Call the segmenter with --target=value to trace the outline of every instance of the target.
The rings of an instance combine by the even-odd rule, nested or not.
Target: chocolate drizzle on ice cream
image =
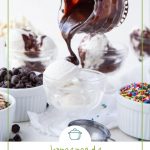
[[[21,29],[18,28],[10,30],[10,47],[12,55],[14,60],[18,60],[18,62],[14,62],[18,64],[17,67],[25,67],[33,71],[43,72],[44,71],[46,66],[52,61],[54,60],[57,54],[57,51],[55,43],[53,42],[51,38],[47,36],[33,31],[33,30],[23,28]],[[13,66],[11,67],[15,67],[17,66]]]
[[[141,61],[141,57],[146,56],[150,56],[150,29],[146,27],[143,31],[139,29],[133,31],[130,36],[130,39],[133,46],[133,48],[138,55],[139,56],[139,60]]]
[[[48,37],[44,35],[40,36],[40,38],[38,38],[38,36],[33,33],[31,35],[30,30],[28,35],[24,34],[22,34],[22,37],[24,41],[25,45],[24,50],[25,48],[25,55],[27,55],[27,56],[32,58],[37,57],[38,57],[41,50],[39,49],[43,46],[43,42],[44,38]]]
[[[93,35],[86,35],[81,42],[78,49],[80,59],[82,67],[85,68],[99,71],[105,73],[113,72],[119,68],[121,64],[124,59],[126,53],[121,49],[116,48],[113,46],[111,44],[107,38],[104,34],[97,34]],[[125,51],[127,51],[126,49]]]

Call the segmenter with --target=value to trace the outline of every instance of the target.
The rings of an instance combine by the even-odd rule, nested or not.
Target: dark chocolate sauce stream
[[[67,1],[66,4],[66,6],[68,6],[64,13],[66,13],[65,17],[63,17],[60,23],[60,28],[62,32],[62,35],[67,44],[67,46],[71,56],[67,57],[67,60],[75,64],[75,65],[79,65],[79,61],[77,57],[73,51],[71,47],[71,40],[73,36],[76,32],[77,31],[79,26],[85,22],[88,17],[89,17],[93,10],[94,5],[94,1],[88,0],[86,0],[86,2],[85,4],[85,0],[82,0],[79,4],[74,6],[72,5],[71,1]]]
[[[118,23],[126,17],[128,11],[127,10],[126,6],[129,6],[126,4],[127,0],[63,0],[65,5],[63,10],[62,11],[63,13],[63,17],[61,18],[59,26],[63,37],[66,42],[69,52],[71,56],[67,57],[67,60],[75,64],[75,65],[79,65],[79,61],[77,57],[73,51],[71,47],[71,40],[76,33],[84,32],[89,34],[104,33],[109,31],[118,25]]]

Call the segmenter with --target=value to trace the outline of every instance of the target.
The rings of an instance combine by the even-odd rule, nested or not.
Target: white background
[[[86,143],[78,144],[74,145],[74,147],[79,147],[79,148],[83,146],[88,145],[89,147],[93,147],[93,145],[96,145],[96,147],[101,147],[101,150],[145,150],[149,150],[149,148],[150,144],[148,143],[144,143],[144,145],[143,149],[142,148],[142,144],[140,143],[135,142],[133,143],[129,142],[127,143],[123,143],[119,142],[121,143],[92,143],[93,144],[88,143],[84,144]],[[7,143],[1,143],[0,146],[1,150],[31,150],[35,149],[38,150],[50,150],[50,146],[53,145],[53,147],[56,147],[60,146],[58,143],[47,143],[49,142],[42,143],[38,142],[40,143],[10,143],[9,148],[10,149],[7,149]],[[62,148],[67,146],[67,145],[63,145],[63,147],[61,144],[61,146]],[[69,146],[67,147],[71,147],[71,145],[68,145]]]

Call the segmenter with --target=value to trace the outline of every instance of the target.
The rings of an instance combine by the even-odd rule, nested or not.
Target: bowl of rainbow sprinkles
[[[118,125],[121,130],[125,133],[136,138],[147,140],[150,140],[150,84],[146,83],[132,83],[121,88],[117,97],[117,102],[118,120]]]

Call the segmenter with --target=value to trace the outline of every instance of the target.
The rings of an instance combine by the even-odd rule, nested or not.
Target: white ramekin
[[[7,93],[0,92],[4,97],[7,101],[7,99],[9,95],[9,100],[10,106],[4,109],[0,110],[0,141],[7,141],[9,138],[9,136],[12,124],[14,120],[14,116],[16,103],[15,98],[10,95],[5,94]]]
[[[29,118],[27,112],[28,111],[34,112],[36,113],[40,113],[45,111],[46,107],[47,99],[46,100],[46,95],[44,90],[43,85],[40,86],[31,88],[23,89],[9,89],[9,93],[13,96],[15,97],[16,101],[16,109],[14,122],[24,122],[29,120]],[[0,88],[0,90],[5,92],[8,90],[5,88]]]
[[[125,133],[136,138],[147,140],[150,140],[150,104],[143,104],[143,114],[142,111],[142,105],[141,103],[130,100],[129,100],[118,94],[117,101],[118,119],[118,124],[120,129]]]

